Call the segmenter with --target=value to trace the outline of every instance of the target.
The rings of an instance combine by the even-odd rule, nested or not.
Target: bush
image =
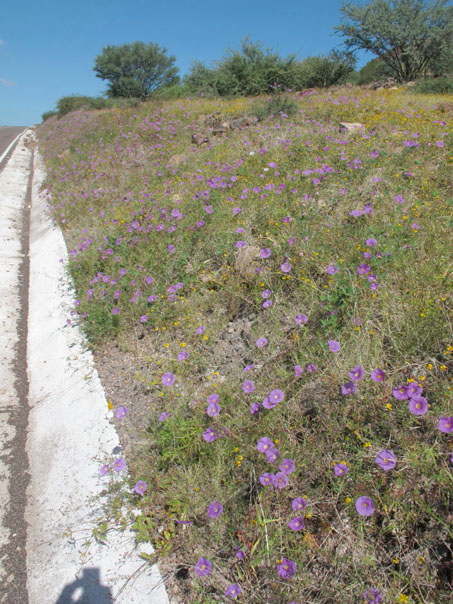
[[[58,115],[58,112],[55,110],[50,110],[48,111],[43,113],[41,117],[43,122],[50,118],[51,117]]]
[[[357,82],[359,85],[363,85],[380,80],[385,79],[392,77],[393,71],[379,58],[375,58],[370,61],[363,67],[358,71],[358,78]]]
[[[184,82],[190,91],[210,97],[221,96],[249,96],[269,93],[276,84],[282,89],[295,89],[298,83],[295,56],[283,58],[269,49],[264,49],[260,42],[254,43],[247,38],[242,41],[240,50],[229,50],[224,58],[219,61],[212,67],[208,67],[199,62],[194,63],[191,73],[185,78]]]
[[[309,57],[300,63],[298,70],[298,85],[306,88],[317,87],[327,87],[345,82],[347,77],[353,72],[355,60],[352,56],[346,53],[341,53],[337,51],[331,51],[327,56],[321,55],[313,57]]]
[[[287,116],[295,114],[298,110],[298,106],[296,102],[288,96],[279,95],[273,97],[268,101],[263,104],[261,104],[255,109],[254,113],[260,122],[271,115],[276,116],[283,114]]]
[[[417,93],[448,94],[453,93],[453,78],[449,77],[441,77],[437,78],[428,78],[422,79],[417,81],[415,86],[409,89]]]
[[[125,98],[107,99],[103,97],[92,97],[80,95],[71,95],[59,99],[56,104],[57,111],[51,112],[47,112],[59,117],[60,118],[73,111],[84,109],[85,110],[98,110],[115,107],[125,107],[138,105],[141,101],[139,98]]]
[[[74,94],[60,98],[56,103],[56,107],[58,112],[58,116],[61,117],[72,111],[83,109],[98,109],[106,107],[105,99],[100,98],[96,99],[92,97],[79,95]]]

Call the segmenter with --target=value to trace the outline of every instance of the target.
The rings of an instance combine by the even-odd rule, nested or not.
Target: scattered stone
[[[199,146],[203,144],[208,144],[209,142],[209,138],[202,135],[203,134],[197,133],[193,133],[192,136],[192,143],[193,143]]]
[[[340,122],[339,126],[340,132],[344,130],[346,130],[349,132],[353,132],[357,131],[362,130],[364,126],[362,123],[358,123]]]
[[[232,130],[238,129],[242,129],[250,126],[250,122],[248,118],[242,117],[241,118],[237,118],[231,121],[230,126]]]

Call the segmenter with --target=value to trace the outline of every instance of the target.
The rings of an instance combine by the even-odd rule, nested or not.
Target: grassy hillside
[[[78,299],[70,320],[81,323],[93,347],[116,417],[133,480],[129,491],[118,487],[123,458],[107,460],[102,470],[114,504],[124,498],[140,509],[134,521],[140,539],[151,539],[173,575],[174,585],[184,603],[240,602],[250,604],[393,602],[447,603],[453,586],[452,481],[453,446],[452,361],[452,234],[451,125],[453,97],[412,95],[403,89],[374,92],[347,88],[334,91],[313,91],[285,99],[286,112],[266,117],[269,99],[181,100],[99,112],[74,112],[59,120],[52,118],[39,128],[40,147],[46,161],[52,213],[65,232]],[[355,128],[341,126],[340,122],[359,123]]]

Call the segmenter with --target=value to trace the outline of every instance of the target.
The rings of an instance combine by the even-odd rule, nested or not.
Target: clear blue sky
[[[94,60],[106,45],[119,45],[136,41],[152,42],[167,48],[169,54],[175,55],[181,76],[189,71],[192,60],[198,60],[208,63],[223,56],[227,48],[238,48],[241,39],[249,34],[254,41],[260,41],[283,56],[294,53],[299,59],[327,52],[332,48],[340,46],[342,39],[334,33],[333,27],[341,23],[340,0],[238,0],[115,0],[3,0],[0,9],[0,125],[29,125],[40,122],[42,113],[53,108],[60,97],[75,93],[95,96],[104,93],[106,83],[95,77],[93,70]],[[369,59],[363,53],[359,58],[358,67],[362,66]]]

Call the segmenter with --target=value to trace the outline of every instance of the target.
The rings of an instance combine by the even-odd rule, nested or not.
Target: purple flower
[[[375,247],[373,246],[377,245],[377,240],[373,238],[370,238],[366,240],[366,245],[369,247]]]
[[[257,339],[255,343],[257,347],[261,348],[265,346],[268,342],[268,341],[265,337],[261,337]]]
[[[269,449],[266,453],[266,458],[267,462],[271,464],[275,463],[280,455],[280,453],[278,449],[274,447],[274,448]]]
[[[260,254],[261,258],[265,259],[271,256],[271,250],[268,248],[263,248],[260,252]]]
[[[318,368],[316,364],[308,364],[307,363],[306,368],[307,373],[316,373],[318,370]]]
[[[335,465],[333,469],[335,476],[341,476],[345,475],[348,471],[349,470],[347,464],[343,462],[342,462],[335,464]]]
[[[406,388],[406,392],[409,398],[410,398],[421,395],[423,390],[423,389],[420,385],[415,382],[410,382]]]
[[[295,319],[296,324],[301,325],[305,324],[308,320],[308,317],[304,314],[300,314],[296,316]]]
[[[270,297],[272,292],[268,289],[261,291],[261,297],[266,299]]]
[[[392,450],[380,450],[375,459],[376,464],[380,466],[384,471],[387,471],[395,468],[396,464],[396,458]]]
[[[283,472],[278,472],[273,476],[272,481],[273,486],[277,489],[282,489],[286,487],[288,485],[289,481],[287,474]]]
[[[369,273],[371,269],[370,266],[364,263],[360,265],[359,265],[357,270],[360,275]]]
[[[302,497],[296,497],[292,502],[291,506],[292,506],[293,511],[298,511],[304,509],[307,505],[307,504],[306,500]]]
[[[209,404],[213,403],[217,403],[219,402],[219,398],[218,394],[214,393],[209,395],[208,395],[207,399],[206,399]]]
[[[371,379],[376,382],[383,382],[386,376],[385,372],[381,369],[377,368],[371,372]]]
[[[200,577],[209,576],[212,570],[212,564],[208,559],[201,557],[200,557],[194,567],[195,573]]]
[[[144,493],[147,489],[147,483],[144,481],[141,480],[137,481],[134,487],[135,492],[140,495],[143,495]]]
[[[170,413],[168,412],[162,412],[158,418],[160,422],[164,421],[170,417]]]
[[[281,561],[277,562],[278,575],[284,579],[289,579],[295,574],[297,570],[297,566],[295,562],[282,556]]]
[[[269,395],[268,396],[269,401],[272,405],[272,407],[279,403],[283,401],[284,397],[285,396],[283,391],[278,389],[274,389],[276,390],[271,391]]]
[[[187,360],[189,357],[188,353],[185,351],[180,351],[178,354],[177,358],[179,362],[180,361]]]
[[[242,591],[241,587],[237,584],[233,584],[229,585],[225,592],[225,596],[228,597],[232,597],[230,598],[236,599],[237,597]]]
[[[355,366],[349,373],[351,380],[355,382],[360,381],[365,374],[365,372],[362,366]]]
[[[244,545],[246,546],[239,546],[235,547],[235,556],[237,559],[244,560],[250,549],[248,545]]]
[[[403,196],[399,195],[395,195],[394,198],[394,200],[396,203],[403,204],[405,200],[404,200]]]
[[[287,474],[294,472],[295,468],[295,464],[293,460],[289,458],[284,458],[286,459],[283,459],[279,466],[280,471]]]
[[[273,304],[272,300],[268,299],[263,302],[262,307],[266,309],[272,306]]]
[[[344,395],[350,395],[356,393],[358,389],[356,384],[353,382],[348,382],[341,386],[341,393]]]
[[[216,429],[212,428],[208,428],[203,434],[203,439],[207,442],[212,442],[218,438],[218,433]]]
[[[124,458],[116,458],[113,463],[113,468],[116,472],[120,472],[125,470],[126,468],[126,462]]]
[[[204,326],[198,326],[195,332],[198,335],[200,335],[204,333],[206,329],[206,327]]]
[[[241,208],[237,207],[233,208],[233,215],[236,215],[240,213],[241,212]]]
[[[105,464],[103,465],[102,465],[99,471],[100,475],[104,476],[105,475],[107,474],[110,468],[109,464]]]
[[[340,270],[334,265],[329,265],[327,269],[327,273],[331,275],[337,274],[336,273]]]
[[[304,523],[304,519],[301,515],[292,519],[288,522],[288,526],[291,530],[296,531],[302,530],[305,526]]]
[[[242,386],[242,388],[245,393],[249,393],[253,391],[255,388],[254,382],[250,380],[245,380]]]
[[[280,267],[283,273],[289,273],[292,269],[292,268],[291,264],[286,261],[280,266]]]
[[[329,340],[328,343],[329,350],[333,352],[337,352],[341,350],[341,346],[339,342],[334,340]]]
[[[262,474],[259,479],[261,484],[264,486],[269,486],[273,484],[273,480],[274,474],[273,474],[266,472]]]
[[[303,371],[302,367],[298,365],[297,365],[295,366],[294,367],[294,373],[295,377],[300,377],[302,375]]]
[[[241,248],[246,246],[246,242],[242,240],[238,241],[237,241],[235,245],[236,248]]]
[[[375,509],[373,501],[370,497],[362,496],[356,499],[355,506],[357,511],[359,515],[364,516],[370,516],[374,513]]]
[[[174,384],[176,379],[174,374],[170,372],[166,372],[162,377],[162,384],[165,386],[170,386]]]
[[[406,387],[407,386],[401,385],[396,388],[392,390],[392,394],[395,399],[400,400],[404,400],[408,398],[407,389],[406,391]]]
[[[223,510],[223,506],[220,502],[216,501],[210,504],[209,504],[207,513],[210,518],[215,519],[219,517],[222,514]]]
[[[215,417],[219,415],[220,411],[220,407],[218,403],[216,402],[212,402],[210,403],[209,403],[206,410],[206,414],[211,417]]]
[[[419,396],[415,396],[410,399],[408,405],[409,410],[412,414],[417,415],[424,415],[428,410],[428,403],[425,397]]]
[[[117,411],[116,413],[116,417],[119,419],[120,419],[126,416],[128,412],[128,411],[127,407],[123,406],[120,406]]]
[[[270,438],[266,437],[261,437],[263,438],[259,439],[256,445],[256,449],[260,452],[263,453],[267,453],[268,450],[274,448],[274,444],[272,440]]]
[[[371,588],[364,592],[363,597],[365,604],[381,604],[382,602],[382,598],[380,590],[373,588]]]
[[[444,416],[439,418],[438,427],[437,425],[438,430],[444,433],[452,433],[453,431],[453,416]]]
[[[260,404],[256,402],[255,402],[250,405],[250,413],[253,415],[257,414],[259,412],[260,408]]]

